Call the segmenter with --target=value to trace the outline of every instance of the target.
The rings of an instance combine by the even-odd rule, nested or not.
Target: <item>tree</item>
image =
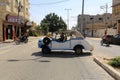
[[[44,19],[42,20],[40,24],[41,28],[47,32],[50,31],[48,32],[53,32],[61,30],[66,30],[67,29],[67,25],[66,24],[61,17],[60,17],[54,13],[49,13],[51,14],[46,15]]]

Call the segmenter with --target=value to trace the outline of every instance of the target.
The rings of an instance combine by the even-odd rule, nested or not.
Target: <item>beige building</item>
[[[109,26],[109,29],[112,25],[112,14],[108,13],[107,14],[103,14],[99,15],[100,14],[96,15],[84,15],[83,19],[84,17],[83,22],[84,22],[83,25],[84,29],[85,27],[85,33],[89,36],[95,36],[97,32],[96,31],[100,29],[105,29],[106,31]],[[81,28],[81,23],[82,19],[80,14],[78,17],[78,27]]]
[[[117,33],[120,33],[120,0],[113,0],[112,11],[113,17],[114,25],[117,29]]]
[[[14,37],[17,36],[21,35],[23,33],[26,26],[26,24],[29,20],[29,0],[0,0],[0,41],[5,41],[11,39],[9,40],[14,40]]]

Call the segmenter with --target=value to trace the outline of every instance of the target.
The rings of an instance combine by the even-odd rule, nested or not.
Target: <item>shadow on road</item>
[[[31,54],[33,55],[31,56],[39,56],[44,57],[48,57],[55,58],[53,57],[58,58],[69,58],[78,57],[82,57],[91,56],[93,54],[89,52],[86,52],[79,55],[77,55],[72,52],[54,52],[46,54],[44,54],[41,52],[36,52]]]
[[[85,52],[79,55],[77,55],[72,52],[53,52],[48,54],[44,54],[41,52],[35,52],[34,54],[33,52],[31,56],[35,56],[36,58],[22,59],[12,59],[4,60],[0,60],[1,61],[14,62],[27,61],[31,61],[42,62],[46,63],[47,62],[51,62],[48,60],[39,60],[43,57],[56,58],[68,58],[81,57],[85,57],[90,56],[93,54],[89,52]]]

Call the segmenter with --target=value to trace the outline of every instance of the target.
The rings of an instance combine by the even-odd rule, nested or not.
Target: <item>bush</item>
[[[112,59],[107,63],[114,67],[120,68],[120,57],[115,58]]]
[[[37,36],[36,37],[40,35],[36,32],[33,32],[33,36]]]

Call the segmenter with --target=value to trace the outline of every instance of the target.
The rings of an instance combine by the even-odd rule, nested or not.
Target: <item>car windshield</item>
[[[82,34],[78,31],[76,30],[77,31],[68,30],[70,31],[61,32],[65,34],[63,35],[68,38],[66,39],[68,40],[72,38],[83,38]],[[54,33],[52,37],[52,38],[59,39],[61,34],[62,33],[56,33],[58,34]]]
[[[79,31],[75,30],[76,31],[71,31],[72,36],[78,38],[83,38],[83,36]]]

